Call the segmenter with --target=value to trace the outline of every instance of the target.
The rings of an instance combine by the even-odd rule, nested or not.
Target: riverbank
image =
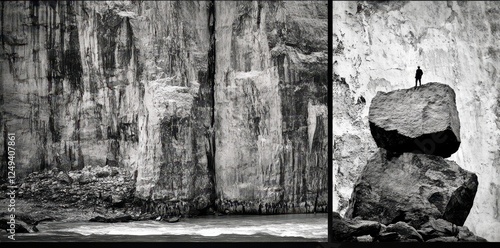
[[[66,209],[61,214],[61,220],[47,221],[42,222],[37,226],[39,231],[35,233],[22,233],[16,234],[16,241],[39,242],[51,242],[55,241],[72,242],[277,242],[327,242],[327,214],[297,214],[275,215],[210,215],[182,218],[178,223],[169,223],[162,221],[148,220],[112,223],[91,222],[87,220],[95,215],[91,213],[71,214],[71,209]],[[0,231],[0,241],[8,241],[6,232]],[[42,217],[57,214],[57,212],[47,212],[47,214],[37,215]]]
[[[309,202],[294,205],[286,202],[241,202],[225,200],[217,200],[215,205],[209,205],[206,199],[138,199],[135,195],[135,189],[136,175],[117,167],[103,166],[105,167],[91,167],[80,170],[65,171],[55,168],[29,174],[16,185],[14,190],[10,188],[10,184],[4,183],[0,185],[0,229],[7,230],[10,226],[11,213],[15,215],[16,224],[15,228],[17,233],[38,233],[37,225],[46,222],[70,223],[83,222],[93,222],[110,223],[144,221],[154,220],[167,223],[182,222],[187,218],[210,216],[244,215],[255,216],[280,215],[326,212],[326,204],[320,205]],[[15,210],[11,209],[13,201]]]

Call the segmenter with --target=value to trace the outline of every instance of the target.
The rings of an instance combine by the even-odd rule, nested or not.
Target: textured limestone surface
[[[381,147],[387,150],[400,153],[406,152],[430,154],[444,157],[448,157],[458,149],[460,144],[460,124],[459,115],[456,108],[455,98],[455,94],[452,88],[445,84],[435,83],[428,83],[421,87],[405,89],[387,92],[377,92],[376,96],[371,101],[369,109],[369,121],[371,133],[378,147]]]
[[[215,163],[217,194],[220,199],[231,201],[235,200],[247,202],[246,210],[260,208],[256,200],[261,198],[265,202],[280,202],[291,208],[300,208],[302,212],[309,211],[316,211],[327,204],[327,179],[326,175],[327,163],[327,133],[326,84],[327,42],[326,2],[306,3],[285,1],[276,3],[252,2],[217,2],[216,7],[216,28],[215,113]]]
[[[327,3],[319,1],[309,3],[299,2],[129,1],[87,1],[65,2],[26,1],[22,2],[2,2],[0,73],[0,132],[16,133],[16,171],[19,181],[29,173],[57,167],[66,171],[102,166],[120,167],[137,176],[135,196],[143,200],[192,202],[201,211],[214,206],[217,199],[228,211],[241,212],[243,206],[257,211],[259,203],[272,205],[274,212],[286,212],[282,204],[293,205],[297,212],[326,210],[327,196],[327,113],[326,109],[327,31]],[[7,177],[5,138],[3,134],[0,141],[2,153],[2,178]]]
[[[89,167],[108,166],[125,168],[128,172],[138,174],[136,194],[141,198],[158,198],[169,199],[177,197],[187,200],[206,195],[211,186],[208,180],[202,128],[211,112],[205,110],[210,95],[205,91],[206,85],[207,55],[209,34],[205,27],[208,17],[206,3],[180,2],[83,2],[2,2],[2,87],[2,132],[16,133],[16,173],[19,181],[28,173],[55,168],[70,171]],[[2,175],[8,170],[4,165]]]
[[[473,173],[464,170],[455,163],[438,156],[424,154],[406,153],[393,158],[390,153],[381,148],[368,162],[355,186],[346,214],[346,218],[360,217],[367,220],[378,221],[386,225],[400,221],[406,222],[417,229],[431,218],[441,218],[457,225],[463,226],[474,200],[478,185],[477,176]]]
[[[368,117],[369,104],[378,91],[389,91],[413,87],[415,83],[414,75],[418,65],[425,71],[421,83],[440,82],[448,84],[456,93],[456,104],[460,117],[460,148],[450,158],[465,169],[478,175],[479,186],[474,204],[465,223],[474,233],[491,241],[500,241],[500,169],[500,152],[498,148],[500,140],[500,105],[499,97],[500,87],[498,74],[500,63],[500,5],[492,1],[473,2],[451,1],[426,2],[410,1],[401,2],[389,1],[333,1],[333,8],[333,127],[333,170],[334,176],[333,209],[344,215],[355,181],[366,163],[376,150],[376,144],[370,134]]]

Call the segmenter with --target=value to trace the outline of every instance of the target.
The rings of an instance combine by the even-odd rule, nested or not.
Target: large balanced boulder
[[[384,149],[380,149],[368,161],[355,185],[346,214],[346,218],[353,218],[358,216],[366,220],[378,221],[385,225],[403,221],[418,229],[423,224],[429,221],[429,217],[446,220],[456,225],[462,226],[466,219],[472,206],[477,189],[478,182],[476,175],[461,168],[456,163],[437,156],[424,154],[406,153],[394,157]]]
[[[416,88],[404,89],[388,92],[377,92],[371,103],[369,111],[369,120],[371,133],[378,147],[384,148],[390,151],[398,153],[408,152],[430,154],[444,157],[448,157],[459,149],[460,141],[460,125],[458,113],[455,100],[455,94],[452,88],[447,85],[438,83],[429,83]]]

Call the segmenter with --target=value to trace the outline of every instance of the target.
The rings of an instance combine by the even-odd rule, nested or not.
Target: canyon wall
[[[500,176],[500,131],[499,71],[500,5],[495,2],[459,2],[367,1],[352,2],[333,2],[333,104],[333,210],[344,214],[355,181],[368,160],[376,150],[375,142],[371,136],[368,121],[369,105],[377,91],[390,91],[415,86],[414,76],[418,65],[424,72],[421,83],[441,82],[454,88],[460,121],[460,149],[449,158],[465,169],[477,174],[479,184],[473,207],[465,223],[475,233],[491,241],[500,241],[500,186],[497,181]]]
[[[300,207],[301,211],[318,211],[313,209],[320,206],[326,208],[327,196],[321,192],[327,192],[326,161],[327,139],[327,79],[326,75],[327,51],[327,3],[279,2],[275,3],[253,2],[217,2],[216,7],[216,78],[215,109],[217,191],[222,199],[239,199],[244,200],[265,199],[271,202],[283,202],[292,207]]]
[[[314,205],[326,209],[327,193],[327,127],[326,122],[327,2],[200,2],[166,1],[34,2],[2,2],[1,32],[2,36],[0,92],[1,122],[2,178],[7,174],[7,156],[6,133],[16,133],[16,171],[19,181],[29,173],[57,167],[64,170],[78,170],[87,167],[103,166],[120,167],[136,177],[135,194],[138,198],[161,201],[183,201],[194,203],[198,209],[205,209],[225,200],[254,203],[249,208],[258,208],[258,202],[296,204],[298,212],[313,211]]]

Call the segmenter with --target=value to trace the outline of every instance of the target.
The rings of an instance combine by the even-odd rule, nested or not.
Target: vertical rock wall
[[[67,170],[106,165],[124,167],[131,173],[137,173],[136,193],[139,198],[165,199],[180,198],[186,200],[209,194],[214,186],[208,182],[207,170],[205,126],[210,125],[212,88],[207,85],[207,58],[209,45],[208,20],[209,12],[205,2],[6,2],[2,6],[2,88],[3,106],[2,131],[15,132],[18,138],[17,172],[20,179],[29,172],[55,167]]]
[[[352,191],[353,184],[367,160],[375,152],[376,145],[370,134],[368,122],[368,104],[378,91],[388,91],[415,86],[414,75],[418,65],[423,69],[422,83],[441,82],[450,85],[456,93],[456,101],[461,123],[461,144],[459,150],[449,158],[477,175],[479,184],[474,204],[465,224],[475,233],[492,241],[500,241],[500,203],[498,178],[500,178],[498,145],[500,141],[499,127],[499,69],[500,5],[494,2],[397,2],[381,1],[375,2],[359,1],[355,2],[333,2],[333,11],[333,99],[333,168],[334,176],[333,209],[343,212]]]
[[[293,2],[221,2],[216,5],[216,75],[215,109],[217,194],[222,200],[251,202],[250,208],[258,208],[258,203],[283,204],[302,212],[309,211],[319,211],[326,208],[327,198],[326,156],[327,144],[326,78],[327,48],[327,15],[326,2],[305,3]],[[283,205],[279,211],[285,210]]]
[[[174,1],[34,2],[2,2],[1,36],[1,133],[15,132],[17,137],[17,171],[19,180],[30,172],[56,167],[66,170],[105,165],[121,167],[136,175],[136,196],[144,200],[172,201],[180,200],[195,203],[198,209],[205,209],[214,203],[216,196],[221,200],[296,204],[299,212],[313,211],[314,205],[326,209],[327,194],[326,125],[327,2],[220,2],[206,1],[194,2]],[[6,145],[2,134],[1,149],[5,155]],[[1,172],[6,175],[4,154]]]

